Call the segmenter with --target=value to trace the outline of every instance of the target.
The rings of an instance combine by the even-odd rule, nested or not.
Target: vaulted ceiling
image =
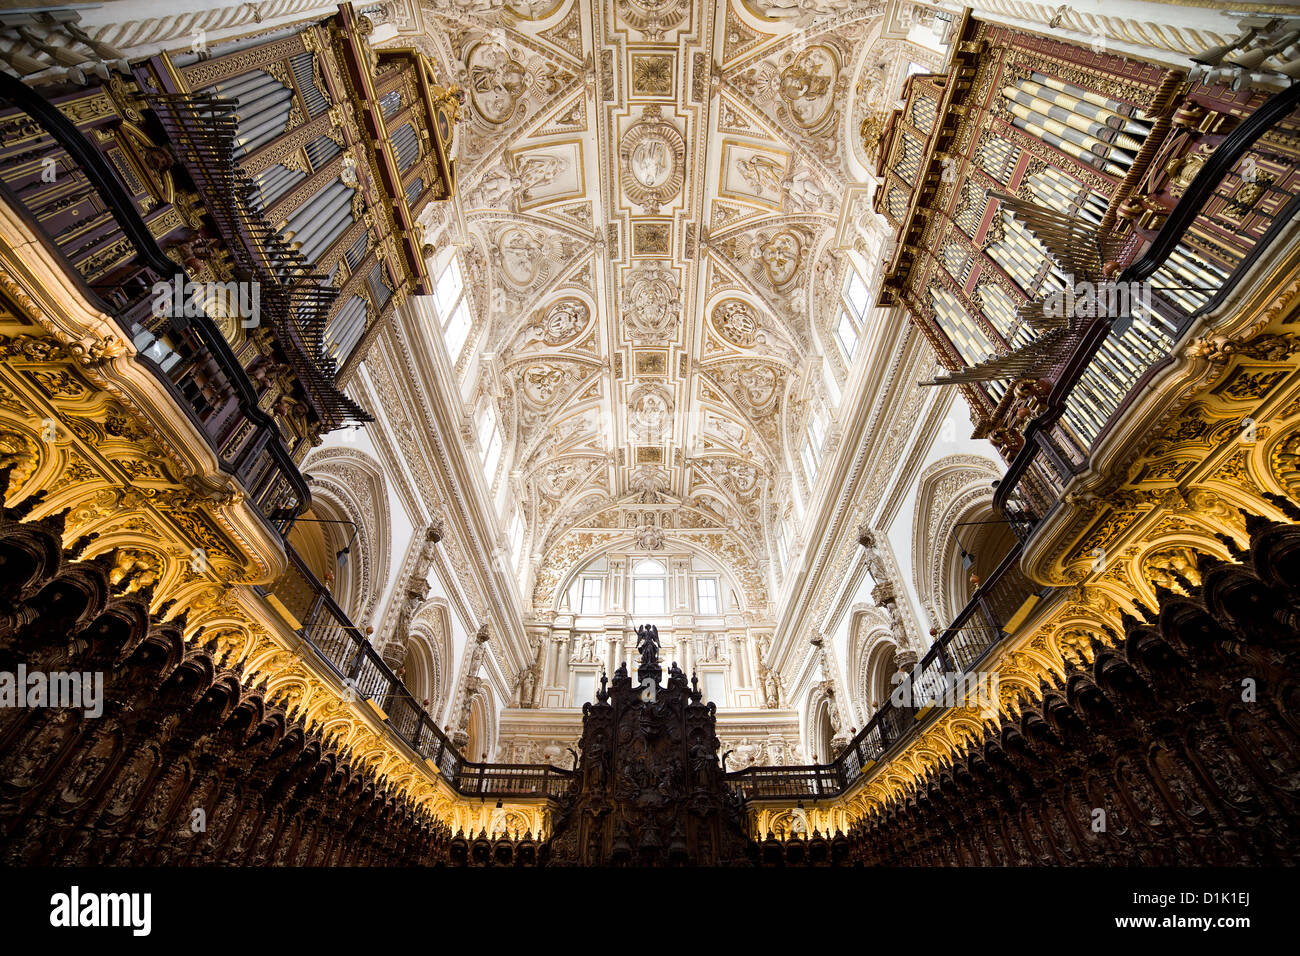
[[[868,173],[859,130],[864,118],[889,107],[916,48],[898,40],[907,30],[887,22],[884,3],[838,0],[507,0],[448,0],[423,8],[426,33],[442,63],[467,93],[465,118],[457,133],[458,210],[443,222],[444,236],[459,243],[479,321],[482,379],[504,429],[509,497],[520,502],[536,581],[525,600],[539,607],[548,601],[565,568],[602,542],[630,536],[651,551],[673,536],[691,538],[729,563],[754,610],[765,609],[773,547],[769,531],[789,507],[793,467],[811,400],[848,371],[830,336],[846,255],[873,232]]]

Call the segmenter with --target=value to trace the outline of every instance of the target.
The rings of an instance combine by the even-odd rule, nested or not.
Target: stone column
[[[727,648],[726,652],[729,656],[732,676],[733,690],[746,686],[745,677],[743,668],[744,664],[742,646],[744,636],[743,631],[732,630],[725,633],[720,641],[720,645]]]
[[[607,573],[607,588],[608,598],[605,606],[612,611],[619,611],[624,610],[626,601],[626,559],[621,557],[616,558],[612,557],[609,560],[609,569]]]
[[[689,611],[691,606],[689,569],[690,565],[690,557],[674,557],[668,562],[669,568],[669,586],[671,590],[669,601],[666,606],[669,611],[685,612]]]

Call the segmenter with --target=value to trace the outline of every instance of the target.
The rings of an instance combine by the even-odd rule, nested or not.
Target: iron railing
[[[832,763],[812,766],[752,767],[726,774],[733,791],[744,800],[817,798],[838,796],[912,734],[931,716],[953,706],[970,706],[970,694],[976,685],[980,665],[993,648],[1021,623],[1028,608],[1046,593],[1023,576],[1018,566],[1022,545],[1016,543],[911,671]]]
[[[430,760],[444,779],[465,796],[557,798],[570,783],[574,771],[541,764],[474,763],[466,760],[458,748],[375,649],[367,634],[355,625],[303,559],[286,541],[289,566],[286,573],[262,592],[273,595],[297,622],[298,632],[316,652],[322,665],[340,679],[348,692],[371,700],[382,711],[389,732],[421,757]]]

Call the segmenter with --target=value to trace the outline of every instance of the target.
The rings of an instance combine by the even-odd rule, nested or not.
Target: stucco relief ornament
[[[765,242],[751,250],[750,254],[761,261],[766,277],[772,286],[779,289],[787,285],[795,278],[804,256],[803,246],[799,237],[791,231],[783,230],[777,232]]]
[[[755,365],[740,368],[736,376],[736,383],[741,389],[740,397],[756,413],[766,412],[778,396],[777,389],[778,380],[775,371],[767,365]]]
[[[529,82],[529,77],[523,66],[512,58],[508,50],[494,43],[480,42],[471,49],[466,61],[472,103],[478,116],[492,125],[503,125],[512,118]]]
[[[684,182],[685,143],[681,133],[669,122],[662,118],[659,107],[650,105],[643,110],[642,119],[632,125],[623,135],[619,149],[622,188],[627,199],[652,214],[658,213],[661,205],[671,200],[680,193]]]
[[[779,92],[793,122],[802,129],[809,130],[817,129],[832,115],[839,71],[838,57],[832,48],[822,45],[814,45],[799,53],[780,75]]]
[[[521,19],[530,20],[541,20],[551,15],[561,4],[562,0],[504,0],[504,6]]]
[[[516,287],[527,288],[537,276],[544,258],[544,245],[534,231],[518,227],[510,227],[501,232],[494,253],[494,259],[502,276]]]
[[[800,212],[814,212],[830,209],[833,205],[831,198],[820,186],[809,169],[803,168],[795,171],[790,177],[783,181],[782,185],[791,209]]]
[[[651,384],[640,387],[632,392],[629,401],[628,423],[631,434],[639,441],[652,443],[662,441],[669,436],[672,423],[671,416],[673,405],[670,391],[660,386]]]
[[[577,299],[563,299],[551,306],[546,312],[541,315],[530,330],[530,340],[539,340],[550,346],[557,346],[565,344],[577,337],[588,326],[589,310],[585,303]]]
[[[651,40],[662,40],[666,30],[677,26],[685,17],[689,7],[687,0],[616,0],[616,8],[619,18]]]
[[[643,265],[631,273],[624,287],[621,304],[625,320],[635,338],[665,339],[673,334],[681,311],[680,293],[674,273],[662,265]]]
[[[476,207],[492,209],[512,209],[516,199],[531,200],[536,192],[544,189],[553,183],[556,177],[567,169],[568,161],[563,157],[542,154],[525,157],[516,161],[513,169],[507,164],[498,164],[487,171],[471,194],[471,203]]]
[[[632,473],[629,483],[631,490],[637,493],[639,502],[643,504],[657,504],[663,501],[664,489],[669,485],[669,475],[664,469],[651,465],[644,465],[639,467]]]
[[[526,370],[522,378],[523,392],[526,398],[536,406],[547,406],[565,387],[570,379],[565,369],[547,364],[538,364]]]
[[[653,524],[644,524],[638,530],[636,538],[638,548],[646,550],[661,550],[664,546],[664,535],[662,529]]]
[[[803,23],[835,16],[851,8],[853,0],[745,0],[745,5],[753,12],[772,20],[782,20]]]
[[[737,299],[728,299],[719,303],[712,312],[712,321],[718,332],[726,339],[736,345],[747,348],[760,340],[760,324],[749,304]]]

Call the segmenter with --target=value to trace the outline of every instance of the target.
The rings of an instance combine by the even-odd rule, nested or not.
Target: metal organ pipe
[[[322,220],[322,226],[311,237],[304,241],[302,251],[305,258],[313,261],[318,254],[329,248],[352,221],[351,212],[351,202],[349,197],[343,197],[342,202],[333,206]]]
[[[308,199],[305,203],[291,211],[282,230],[286,240],[302,242],[307,238],[307,234],[313,223],[319,225],[316,218],[336,195],[347,190],[346,186],[336,180],[327,187]]]
[[[278,87],[284,88],[283,84],[274,77],[264,71],[257,70],[239,76],[227,82],[213,85],[212,90],[224,98],[238,98],[256,94],[260,90]]]

